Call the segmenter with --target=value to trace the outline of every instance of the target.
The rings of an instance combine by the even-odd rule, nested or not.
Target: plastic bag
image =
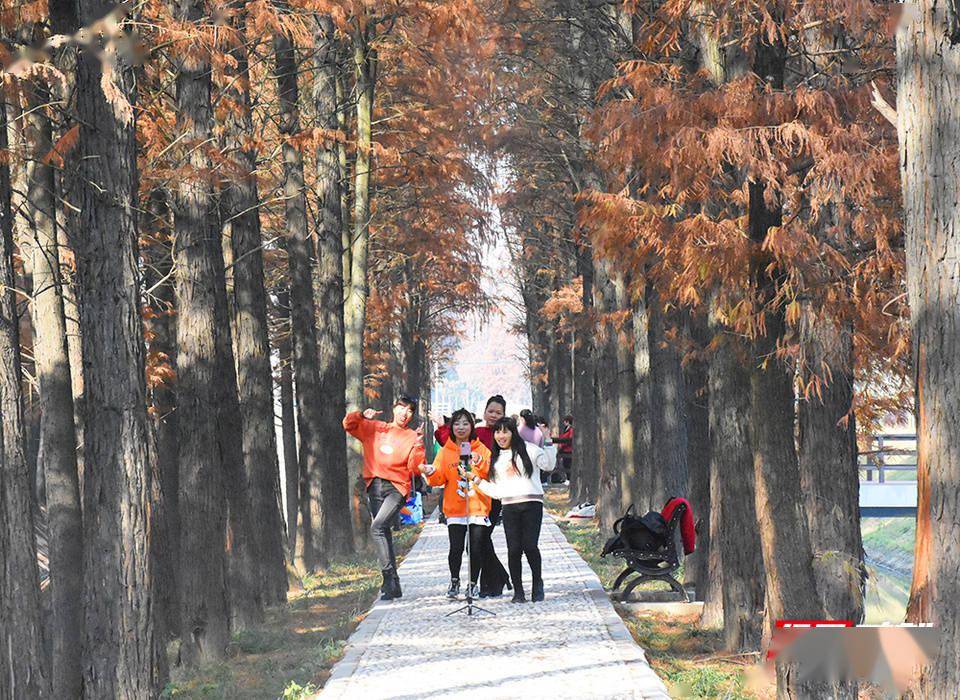
[[[596,506],[592,503],[586,502],[577,505],[567,513],[566,517],[572,519],[576,518],[585,519],[591,519],[596,517]]]
[[[408,525],[412,525],[419,524],[423,519],[422,495],[418,492],[411,492],[404,505],[400,510],[400,518],[401,524]]]

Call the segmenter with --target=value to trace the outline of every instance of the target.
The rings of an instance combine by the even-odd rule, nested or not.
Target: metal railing
[[[887,483],[887,474],[892,472],[899,473],[913,473],[913,479],[892,479],[896,482],[905,482],[916,481],[917,462],[916,435],[912,434],[885,434],[875,436],[873,442],[873,449],[859,453],[860,468],[861,473],[865,473],[865,478],[861,477],[861,481],[874,482],[874,471],[876,475],[876,483]]]

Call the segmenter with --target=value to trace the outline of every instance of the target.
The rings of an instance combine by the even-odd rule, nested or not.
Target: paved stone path
[[[498,616],[468,617],[464,614],[444,617],[462,603],[445,599],[448,580],[446,527],[432,518],[399,570],[404,596],[399,601],[378,602],[351,637],[344,658],[337,664],[319,697],[356,699],[473,698],[637,698],[666,699],[670,696],[613,608],[596,575],[569,544],[551,518],[546,514],[540,540],[546,599],[543,603],[511,604],[508,591],[502,598],[477,601]],[[506,550],[502,527],[497,527],[494,539],[500,558],[506,566]],[[525,589],[530,596],[529,569],[524,561]],[[466,579],[466,561],[461,575]]]

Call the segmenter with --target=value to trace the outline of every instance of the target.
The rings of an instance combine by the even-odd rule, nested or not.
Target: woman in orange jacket
[[[461,408],[452,414],[451,421],[451,436],[438,452],[432,465],[423,465],[421,469],[430,486],[444,486],[443,511],[446,516],[450,544],[448,558],[451,580],[447,595],[451,598],[456,598],[460,591],[460,571],[466,537],[470,536],[470,577],[471,597],[480,597],[477,583],[483,559],[485,529],[490,526],[491,499],[478,491],[466,489],[466,472],[463,461],[469,462],[470,473],[486,479],[490,464],[490,451],[477,437],[473,417],[466,409]]]
[[[391,527],[395,517],[405,502],[411,488],[411,483],[425,457],[422,434],[408,427],[417,409],[416,399],[401,395],[393,407],[393,422],[388,423],[374,419],[379,412],[372,409],[348,413],[343,421],[344,430],[362,442],[364,463],[362,475],[366,485],[370,512],[372,516],[371,533],[382,571],[383,583],[381,587],[382,599],[387,600],[402,597],[392,538]]]

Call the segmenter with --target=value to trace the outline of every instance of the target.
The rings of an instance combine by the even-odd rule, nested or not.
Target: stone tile
[[[377,602],[350,639],[347,651],[318,697],[372,700],[376,698],[406,699],[491,698],[669,698],[666,690],[614,610],[597,577],[567,541],[549,516],[545,518],[540,540],[546,600],[541,603],[511,604],[509,591],[502,598],[477,601],[497,616],[460,614],[445,616],[464,603],[445,598],[448,581],[446,528],[433,517],[400,569],[404,597],[399,601]],[[494,541],[503,564],[507,561],[502,527],[496,528]],[[530,595],[530,571],[524,561],[525,591]],[[465,561],[461,577],[467,578]]]

